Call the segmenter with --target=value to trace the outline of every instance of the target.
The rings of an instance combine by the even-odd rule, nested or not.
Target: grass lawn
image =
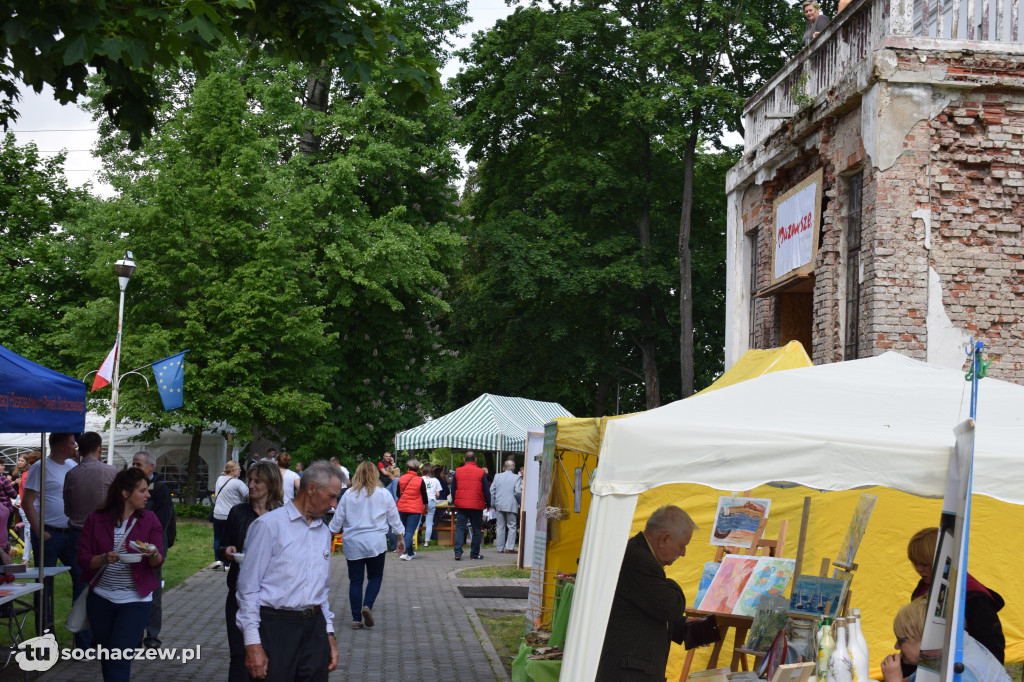
[[[500,657],[503,666],[508,674],[511,675],[511,665],[517,654],[525,631],[526,616],[524,612],[497,610],[483,610],[477,609],[477,614],[488,636]]]
[[[531,573],[530,569],[521,569],[513,565],[500,565],[496,566],[483,566],[467,569],[462,571],[457,575],[461,578],[513,579],[530,578]]]
[[[170,550],[163,570],[164,590],[168,591],[199,570],[213,562],[213,530],[210,522],[188,519],[178,519],[177,524],[177,534],[175,544]],[[55,634],[61,647],[71,647],[74,636],[62,626],[71,605],[71,581],[68,574],[63,574],[54,580],[54,608]],[[34,614],[29,614],[24,631],[26,638],[35,635],[35,621]],[[11,644],[11,637],[6,628],[0,628],[0,645]]]

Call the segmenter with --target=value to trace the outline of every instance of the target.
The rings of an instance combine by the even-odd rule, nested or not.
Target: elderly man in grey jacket
[[[505,462],[504,471],[495,477],[490,489],[493,508],[496,513],[496,521],[497,529],[495,547],[499,553],[516,553],[515,546],[516,542],[518,515],[520,504],[522,488],[522,479],[515,471],[515,463],[511,460]]]

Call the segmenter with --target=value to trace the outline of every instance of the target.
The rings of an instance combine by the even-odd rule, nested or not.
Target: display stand
[[[722,636],[713,646],[707,669],[718,668],[718,661],[723,645],[731,630],[733,634],[733,653],[730,665],[732,671],[749,671],[747,656],[760,653],[742,649],[753,621],[753,616],[748,616],[714,613]],[[765,556],[781,557],[784,551],[789,520],[780,521],[779,536],[775,539],[767,539],[763,538],[768,519],[761,519],[750,548],[732,547],[718,547],[715,562],[721,562],[726,554],[745,554],[753,556],[761,553]],[[683,668],[678,682],[685,682],[689,674],[696,648],[687,652]],[[685,614],[701,617],[713,614],[688,607]]]

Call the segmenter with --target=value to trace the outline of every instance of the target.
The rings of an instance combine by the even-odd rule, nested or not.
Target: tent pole
[[[42,635],[46,626],[44,615],[47,611],[47,594],[45,578],[45,521],[46,477],[46,461],[48,457],[46,446],[46,434],[42,432],[40,450],[42,455],[40,459],[40,492],[38,497],[39,503],[39,526],[38,539],[39,553],[35,558],[38,569],[38,580],[42,588],[40,592],[39,608],[36,613],[36,627],[37,635]]]

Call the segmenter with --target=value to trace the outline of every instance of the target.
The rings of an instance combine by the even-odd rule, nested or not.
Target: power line
[[[33,129],[13,130],[7,131],[16,134],[36,133],[57,132],[94,132],[99,129],[95,127],[90,128],[74,129]]]

